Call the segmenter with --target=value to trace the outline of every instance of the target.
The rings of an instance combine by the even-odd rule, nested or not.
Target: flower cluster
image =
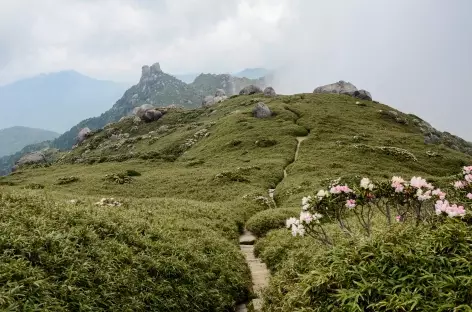
[[[443,201],[447,194],[439,189],[435,189],[433,185],[429,183],[423,178],[419,177],[412,177],[408,184],[402,177],[397,176],[393,176],[391,180],[391,186],[394,190],[395,193],[402,193],[411,194],[415,197],[420,201],[425,201],[430,199],[434,196],[436,196]]]
[[[463,206],[459,206],[456,204],[450,205],[448,201],[446,200],[438,200],[435,205],[436,214],[439,215],[443,214],[443,213],[447,214],[448,217],[454,217],[461,216],[459,217],[465,216],[466,212]]]
[[[312,223],[320,223],[319,219],[320,219],[324,216],[320,215],[322,214],[316,213],[313,214],[307,211],[301,211],[299,219],[293,217],[286,220],[286,227],[291,229],[293,237],[294,236],[298,236],[296,235],[304,236],[305,232],[306,232],[305,225],[309,225]]]
[[[392,218],[398,222],[406,222],[411,219],[416,220],[416,224],[423,222],[434,222],[436,216],[444,215],[450,218],[466,216],[466,210],[463,204],[451,204],[446,198],[446,192],[435,187],[424,178],[415,176],[408,181],[399,176],[393,176],[388,182],[374,183],[368,178],[362,178],[357,186],[351,187],[337,179],[326,188],[320,190],[313,196],[302,197],[300,218],[289,218],[286,223],[287,228],[291,229],[294,236],[310,235],[326,243],[332,243],[324,229],[320,219],[325,218],[327,222],[337,222],[343,232],[354,235],[350,224],[353,220],[357,221],[366,234],[370,236],[372,232],[372,222],[375,210],[380,211],[390,226]],[[453,183],[454,187],[464,193],[462,197],[472,200],[472,166],[463,167],[462,179]],[[449,194],[454,198],[454,191]]]

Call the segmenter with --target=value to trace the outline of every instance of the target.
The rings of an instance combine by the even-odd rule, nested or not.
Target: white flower
[[[424,192],[420,192],[422,193],[418,195],[419,191],[421,191],[420,188],[417,193],[418,199],[418,200],[423,201],[430,199],[431,199],[432,195],[431,197],[431,190],[429,190],[423,193]]]
[[[306,196],[308,197],[303,197],[302,200],[302,206],[304,206],[310,203],[311,199],[312,199],[311,196]]]
[[[371,184],[371,183],[370,179],[366,178],[362,178],[360,182],[360,184],[361,188],[365,189],[369,189],[369,188]]]
[[[300,214],[300,222],[304,222],[308,224],[314,220],[313,216],[310,212],[302,211]]]
[[[393,182],[391,183],[401,184],[405,183],[405,180],[402,178],[398,176],[393,176],[391,181]]]
[[[299,220],[295,219],[297,218],[292,217],[286,220],[286,227],[289,228],[294,226],[292,225],[295,225],[299,223]]]
[[[323,216],[323,215],[319,213],[315,213],[314,215],[313,213],[313,219],[317,221],[318,223],[320,218],[321,219]]]
[[[316,196],[317,196],[319,200],[320,200],[325,197],[328,196],[328,192],[324,190],[319,190]]]

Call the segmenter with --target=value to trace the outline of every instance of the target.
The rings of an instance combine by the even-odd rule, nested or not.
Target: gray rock
[[[239,93],[239,95],[250,95],[259,93],[263,93],[263,91],[258,86],[252,85],[251,85],[244,87]]]
[[[274,89],[275,88],[270,87],[266,87],[263,92],[265,96],[274,97],[277,95]]]
[[[400,116],[400,114],[395,111],[391,110],[387,111],[383,110],[379,110],[378,113],[383,116],[389,119],[393,120],[398,123],[407,125],[408,124],[408,120],[407,119]]]
[[[145,104],[135,108],[134,107],[133,114],[141,119],[143,119],[142,118],[147,110],[155,109],[153,108],[155,107],[149,104]]]
[[[255,107],[252,112],[253,112],[254,117],[259,118],[267,118],[272,116],[272,112],[271,111],[263,102],[259,102]]]
[[[17,167],[22,165],[35,164],[45,163],[47,162],[46,158],[44,154],[40,152],[32,152],[21,157],[15,164]]]
[[[427,144],[437,144],[442,140],[436,135],[431,133],[431,134],[425,136],[424,139],[424,143]]]
[[[91,133],[91,131],[88,127],[84,127],[86,128],[81,129],[78,134],[77,137],[77,142],[78,144],[82,143],[85,139],[89,137]]]
[[[221,97],[226,96],[226,92],[222,89],[217,89],[215,93],[215,97]]]
[[[214,105],[215,103],[215,97],[211,96],[206,96],[203,100],[202,106],[204,107],[208,107]]]
[[[331,93],[344,94],[346,93],[358,91],[358,89],[352,84],[348,82],[342,80],[340,81],[335,83],[322,86],[316,88],[313,92],[314,93]]]
[[[150,67],[146,65],[142,66],[142,78],[145,77],[149,77],[151,73]]]
[[[328,93],[343,94],[347,95],[363,100],[367,100],[372,101],[372,97],[369,91],[363,90],[358,90],[353,84],[341,80],[339,82],[318,87],[312,93]]]
[[[159,120],[163,115],[159,110],[152,109],[146,111],[141,119],[146,122],[150,122]]]
[[[364,100],[372,101],[372,97],[370,93],[371,92],[369,92],[365,90],[358,90],[360,91],[356,91],[347,93],[349,95],[359,99]]]
[[[153,74],[157,74],[162,72],[161,67],[160,69],[160,65],[158,62],[154,64],[150,67],[150,73]]]

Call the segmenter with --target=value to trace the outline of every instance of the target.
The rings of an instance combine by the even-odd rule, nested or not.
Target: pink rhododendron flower
[[[452,205],[451,206],[447,200],[442,201],[438,200],[435,205],[436,214],[439,215],[442,213],[446,213],[449,217],[464,216],[466,212],[463,206],[457,206],[456,204]]]
[[[464,167],[463,168],[463,173],[466,174],[471,174],[472,172],[472,166],[466,166]]]
[[[464,175],[466,176],[464,177],[467,182],[470,183],[472,182],[472,174],[466,174],[468,175]]]
[[[401,220],[401,216],[399,215],[398,214],[395,218],[397,222],[400,222]]]
[[[468,193],[466,196],[467,198],[472,200],[472,193]]]
[[[431,190],[429,190],[425,192],[424,192],[420,189],[418,189],[417,192],[417,196],[418,200],[423,201],[430,199],[432,197],[431,194]]]
[[[438,196],[441,200],[444,200],[446,196],[446,193],[441,191],[439,188],[437,189],[433,191],[432,190],[432,195]]]
[[[348,201],[347,199],[345,206],[350,209],[355,208],[356,205],[356,201],[353,199],[349,199]]]
[[[395,188],[395,192],[398,193],[400,193],[404,191],[405,186],[402,184],[398,182],[392,182],[392,187]]]
[[[454,182],[454,187],[457,189],[461,189],[465,187],[465,183],[462,181],[458,181]]]
[[[345,193],[349,193],[353,191],[346,185],[343,186],[339,185],[335,185],[337,186],[333,186],[330,190],[330,193],[335,194]]]
[[[314,220],[314,219],[312,214],[308,212],[304,211],[303,210],[300,214],[300,221],[303,222],[308,223],[306,224],[312,223],[310,222]]]

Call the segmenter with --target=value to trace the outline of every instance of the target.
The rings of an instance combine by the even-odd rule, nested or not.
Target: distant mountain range
[[[23,149],[27,145],[33,144],[54,139],[61,135],[58,133],[46,130],[17,126],[9,128],[0,130],[0,156],[10,155],[19,151]]]
[[[23,126],[50,130],[63,133],[73,125],[84,119],[101,113],[110,107],[123,93],[127,89],[127,85],[108,81],[104,81],[91,78],[74,71],[63,71],[49,74],[43,74],[30,78],[21,80],[5,86],[0,87],[0,129],[15,126]]]

